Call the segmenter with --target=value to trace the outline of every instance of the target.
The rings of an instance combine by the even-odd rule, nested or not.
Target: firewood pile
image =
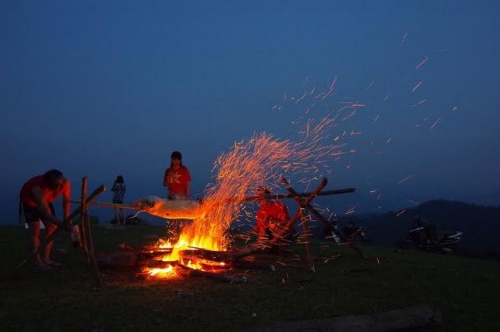
[[[224,282],[243,283],[247,281],[247,277],[237,273],[238,271],[251,270],[265,270],[273,272],[276,270],[275,264],[269,259],[269,255],[266,256],[267,250],[263,250],[261,246],[255,245],[251,245],[227,251],[214,251],[196,248],[191,248],[180,250],[178,254],[180,258],[175,261],[164,261],[163,258],[169,256],[173,249],[169,248],[164,249],[147,247],[134,247],[121,245],[122,252],[104,253],[98,255],[97,260],[98,264],[101,269],[134,269],[138,271],[157,269],[165,269],[169,267],[173,267],[180,271],[181,276],[194,277],[204,277],[215,280]],[[190,267],[189,262],[196,262],[197,269]]]

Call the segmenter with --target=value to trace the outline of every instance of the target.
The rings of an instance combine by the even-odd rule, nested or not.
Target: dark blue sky
[[[17,192],[24,181],[51,168],[59,168],[71,179],[77,197],[81,176],[89,175],[91,189],[103,183],[110,186],[117,174],[123,174],[128,187],[126,200],[133,200],[149,194],[163,196],[162,177],[172,150],[182,150],[185,164],[191,169],[195,196],[202,196],[205,185],[210,181],[212,164],[219,154],[256,131],[271,132],[282,138],[294,137],[298,126],[293,124],[314,101],[314,94],[300,103],[295,103],[307,90],[326,91],[336,76],[336,91],[329,98],[314,104],[315,110],[306,116],[317,117],[339,108],[342,102],[355,101],[364,104],[353,118],[340,124],[338,131],[361,131],[362,135],[350,137],[349,144],[357,153],[332,165],[329,189],[355,185],[359,193],[342,199],[348,204],[360,205],[360,210],[370,210],[364,202],[376,196],[369,191],[379,188],[380,198],[373,206],[387,209],[437,197],[500,205],[500,151],[497,146],[500,141],[500,41],[500,2],[496,1],[415,1],[155,1],[3,1],[0,5],[0,105],[1,114],[0,151],[3,158],[0,168],[2,223],[16,222]],[[111,195],[107,192],[100,200],[109,201]]]

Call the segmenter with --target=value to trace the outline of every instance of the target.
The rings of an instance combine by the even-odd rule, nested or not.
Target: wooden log
[[[229,199],[223,200],[224,203],[234,203],[247,202],[251,202],[255,201],[260,198],[269,199],[292,199],[296,196],[292,194],[270,194],[272,195],[256,196],[247,196],[238,198],[238,197],[233,198]],[[343,188],[341,189],[323,191],[316,193],[315,192],[315,196],[324,196],[344,194],[356,192],[356,188]],[[296,194],[300,197],[310,197],[314,192],[304,192]]]
[[[96,189],[86,198],[85,202],[87,205],[91,203],[96,197],[106,190],[106,186],[102,185]],[[81,202],[80,204],[79,202],[80,206],[73,211],[67,219],[68,220],[72,220],[80,214],[81,212]]]
[[[150,260],[143,262],[145,264],[139,264],[143,267],[150,268],[155,269],[153,268],[164,269],[170,266],[179,266],[179,262],[177,261],[166,261],[151,259],[153,260]]]
[[[196,258],[220,262],[229,262],[233,261],[233,257],[230,252],[226,251],[213,251],[205,249],[200,248],[198,249],[187,249],[179,251],[179,254],[184,260],[192,258]]]
[[[173,251],[173,248],[159,248],[155,246],[151,246],[139,247],[133,246],[123,243],[119,245],[120,249],[124,250],[125,251],[130,251],[140,253],[155,253],[159,255],[164,254],[162,255],[167,255]]]
[[[425,328],[430,328],[441,324],[441,314],[437,310],[425,305],[421,305],[369,315],[338,317],[327,319],[320,319],[278,323],[265,327],[260,327],[244,330],[244,332],[284,332],[315,331],[346,331],[369,332],[409,331],[420,331]]]
[[[99,195],[106,190],[106,186],[102,185],[101,186],[94,190],[91,194],[85,201],[87,204],[97,197]],[[81,212],[81,205],[75,209],[65,221],[71,221],[78,216]],[[58,227],[58,228],[52,235],[45,239],[46,242],[49,242],[53,240],[58,234],[61,230],[67,231],[68,230],[62,227]]]
[[[281,179],[284,183],[286,188],[294,198],[299,206],[299,212],[301,215],[301,219],[303,216],[303,210],[305,206],[309,205],[312,201],[324,188],[327,184],[327,179],[323,178],[321,182],[311,194],[305,200],[300,197],[299,193],[294,190],[284,176],[281,176]],[[304,242],[306,246],[306,256],[309,264],[312,271],[315,271],[315,267],[314,263],[310,249],[309,242],[309,230],[305,220],[303,220],[302,224],[303,228],[303,232]]]
[[[104,202],[93,202],[93,201],[88,203],[88,205],[99,207],[116,209],[115,208],[131,210],[141,210],[140,206],[129,204],[108,203]],[[69,202],[77,204],[81,204],[82,200],[72,200]]]
[[[101,253],[96,256],[97,265],[101,268],[128,268],[135,267],[141,265],[147,265],[149,261],[160,261],[161,258],[169,253],[155,252],[140,252],[130,251],[127,252]]]
[[[241,247],[235,248],[230,251],[230,255],[231,255],[233,261],[235,261],[263,250],[262,246],[261,246],[257,244],[251,244]]]
[[[289,186],[288,182],[282,175],[281,179],[285,184],[287,186],[287,190],[290,188],[290,194],[292,198],[293,196],[299,205],[299,208],[297,212],[294,217],[290,220],[279,234],[271,242],[271,244],[275,244],[279,239],[285,235],[288,230],[296,221],[302,217],[302,209],[300,196],[294,189]],[[314,191],[310,193],[309,197],[313,198],[317,196],[326,185],[326,178],[321,183]]]
[[[309,198],[304,201],[300,198],[299,194],[290,186],[288,181],[283,177],[281,177],[282,181],[284,182],[287,189],[295,198],[300,207],[306,209],[316,217],[320,221],[325,225],[340,238],[343,242],[347,242],[345,236],[338,230],[332,226],[330,224],[311,204],[312,199],[316,196],[318,196],[319,192],[325,187],[327,183],[325,178],[321,183],[311,195]],[[359,248],[357,245],[351,242],[349,244],[350,247],[363,257],[366,258],[366,256]]]
[[[251,202],[255,201],[259,198],[272,199],[287,199],[294,198],[294,195],[288,194],[273,194],[275,195],[255,196],[248,196],[237,198],[239,197],[222,200],[221,203],[236,203]],[[136,204],[122,204],[103,202],[96,202],[92,201],[87,204],[89,205],[98,207],[109,208],[116,208],[132,210],[141,210],[141,206]],[[341,188],[343,189],[330,190],[321,192],[316,194],[316,196],[323,196],[344,194],[356,192],[356,188]],[[309,192],[305,192],[301,193],[298,193],[299,197],[308,197],[313,193]],[[77,204],[81,204],[81,200],[72,200],[69,202]]]
[[[79,229],[81,246],[82,246],[85,258],[86,266],[90,265],[90,259],[88,250],[88,246],[86,232],[86,223],[84,222],[85,216],[87,209],[87,201],[86,203],[87,193],[88,181],[85,176],[82,180],[81,193],[80,218],[80,222]]]
[[[86,203],[86,199],[82,199],[82,215],[83,217],[81,221],[85,226],[86,233],[85,236],[87,244],[88,250],[88,254],[90,261],[90,266],[94,276],[96,288],[102,288],[102,279],[100,274],[96,257],[95,252],[90,221],[90,218],[87,205]],[[88,179],[85,175],[82,179],[82,185],[85,189],[81,191],[86,193],[86,189],[88,181]]]

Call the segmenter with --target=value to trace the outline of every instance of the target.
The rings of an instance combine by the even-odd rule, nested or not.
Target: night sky
[[[362,105],[351,118],[341,121],[331,136],[344,135],[349,153],[331,164],[328,189],[356,186],[357,192],[339,199],[338,214],[356,205],[359,212],[382,211],[417,204],[433,198],[455,199],[473,203],[500,205],[500,92],[500,2],[491,0],[405,1],[21,1],[0,2],[0,108],[2,116],[0,136],[1,223],[17,223],[18,190],[27,179],[54,167],[61,170],[73,183],[73,197],[79,196],[81,176],[88,175],[91,190],[103,183],[110,187],[117,175],[123,175],[128,188],[125,199],[129,202],[147,195],[165,196],[162,178],[173,150],[180,150],[193,178],[193,197],[200,198],[212,177],[212,165],[219,154],[256,132],[270,132],[280,139],[294,139],[307,119],[318,119],[350,102]],[[326,99],[319,95],[333,85],[335,89]],[[93,210],[107,219],[110,211]],[[109,191],[98,200],[112,201]]]

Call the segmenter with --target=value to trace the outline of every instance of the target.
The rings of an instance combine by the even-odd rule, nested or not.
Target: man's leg
[[[42,255],[43,262],[47,264],[52,263],[51,257],[51,253],[54,242],[54,237],[51,235],[56,232],[58,227],[55,225],[49,222],[44,223],[45,227],[44,246],[43,248]],[[48,243],[46,240],[49,239]]]
[[[121,221],[121,222],[124,226],[126,223],[125,215],[123,209],[119,209],[119,213]]]
[[[40,221],[31,221],[33,222],[28,222],[28,224],[30,232],[30,257],[35,265],[40,266],[44,265],[44,263],[42,259],[41,260],[40,249]]]
[[[44,246],[43,248],[42,257],[43,261],[47,264],[53,263],[50,257],[54,241],[54,237],[53,234],[57,231],[58,227],[57,225],[51,223],[46,221],[42,218],[42,220],[45,226]],[[52,215],[55,216],[55,211],[54,207],[52,203],[48,203]]]

